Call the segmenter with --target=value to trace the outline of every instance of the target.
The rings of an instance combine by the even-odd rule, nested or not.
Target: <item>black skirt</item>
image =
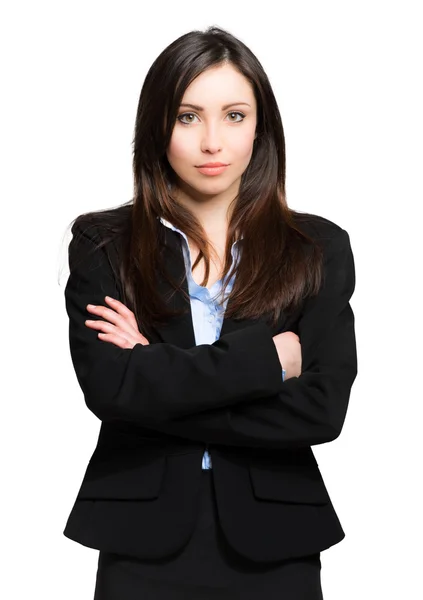
[[[219,524],[213,486],[212,470],[202,470],[201,506],[195,530],[189,542],[177,554],[161,559],[143,559],[100,551],[96,580],[94,600],[234,600],[238,598],[245,600],[300,600],[322,600],[320,553],[298,558],[269,563],[258,563],[241,556],[227,544]]]

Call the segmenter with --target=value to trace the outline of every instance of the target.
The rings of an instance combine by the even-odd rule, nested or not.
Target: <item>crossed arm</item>
[[[354,327],[354,316],[349,302],[355,286],[354,262],[347,232],[340,228],[325,248],[325,281],[318,295],[305,301],[298,325],[302,356],[302,374],[282,383],[280,363],[270,329],[263,322],[223,336],[213,344],[196,346],[188,350],[166,343],[145,345],[137,344],[131,349],[122,349],[99,339],[96,332],[85,325],[87,303],[103,304],[105,294],[119,299],[119,292],[105,254],[102,250],[92,253],[93,241],[83,233],[74,237],[69,246],[70,275],[65,290],[66,307],[69,318],[69,336],[72,361],[88,407],[102,420],[126,420],[157,431],[207,443],[268,448],[283,448],[318,444],[333,440],[340,434],[346,414],[351,388],[357,373],[357,362]]]

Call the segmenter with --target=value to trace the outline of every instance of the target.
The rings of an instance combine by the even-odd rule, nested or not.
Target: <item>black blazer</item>
[[[94,241],[101,239],[101,230],[94,227],[84,234],[73,226],[69,254],[70,275],[65,290],[72,362],[88,408],[102,421],[97,442],[63,532],[65,536],[91,548],[143,558],[160,558],[176,551],[188,541],[196,521],[203,452],[207,447],[212,459],[214,484],[220,522],[229,544],[242,555],[256,561],[270,561],[316,553],[341,541],[345,536],[310,446],[336,440],[342,429],[357,368],[354,315],[349,302],[355,286],[354,260],[347,231],[330,221],[315,215],[301,225],[305,232],[320,239],[324,243],[325,279],[318,296],[306,300],[294,315],[283,315],[274,329],[264,320],[224,320],[220,338],[214,344],[195,345],[191,313],[153,331],[148,347],[138,343],[133,349],[122,349],[97,337],[98,332],[87,327],[84,320],[99,318],[85,310],[88,303],[106,305],[104,295],[122,300],[121,284],[115,278],[109,261],[118,259],[115,243],[110,244],[111,259],[103,249],[93,253]],[[291,329],[301,337],[302,375],[282,382],[281,367],[272,336]],[[164,231],[166,257],[173,277],[182,278],[185,270],[179,234],[160,224]],[[173,295],[174,306],[186,305],[181,293]],[[168,285],[160,278],[162,295],[170,291]]]

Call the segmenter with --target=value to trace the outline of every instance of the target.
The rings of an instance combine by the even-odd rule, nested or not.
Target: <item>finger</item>
[[[126,340],[131,348],[137,343],[140,343],[144,345],[149,345],[149,341],[137,331],[136,335],[129,332],[121,329],[112,324],[105,321],[99,320],[86,320],[85,323],[88,327],[98,330],[103,333],[118,336]]]
[[[86,325],[94,329],[96,329],[106,333],[111,333],[119,335],[128,339],[131,337],[130,333],[125,330],[121,329],[120,327],[110,323],[106,321],[98,320],[86,320]]]
[[[101,317],[107,321],[129,332],[133,329],[133,325],[125,319],[122,315],[115,311],[101,305],[87,305],[87,310],[92,313]]]
[[[98,335],[99,339],[106,342],[111,343],[123,349],[132,349],[133,345],[130,341],[118,335],[111,333],[107,333],[99,332]]]
[[[99,320],[86,320],[85,323],[90,328],[98,330],[104,333],[118,335],[127,339],[129,338],[127,331],[122,330],[114,325],[105,321]]]
[[[116,309],[120,310],[124,315],[101,305],[87,305],[86,307],[88,311],[102,317],[120,328],[133,338],[135,343],[149,344],[148,339],[140,332],[133,312],[128,309],[125,305],[114,299],[113,303],[116,303]],[[95,323],[99,321],[91,321],[91,323]],[[142,339],[140,343],[139,339],[140,335]],[[109,298],[107,295],[105,298]]]
[[[105,321],[99,320],[86,320],[85,323],[88,327],[102,331],[108,332],[112,331],[111,327],[116,329],[114,325]]]
[[[138,329],[138,325],[134,313],[127,306],[118,300],[105,295],[105,301],[115,310],[120,314],[136,328]]]
[[[119,301],[106,296],[105,298],[113,308],[113,309],[108,308],[101,305],[87,305],[87,310],[102,317],[134,335],[139,333],[138,325],[134,313]]]

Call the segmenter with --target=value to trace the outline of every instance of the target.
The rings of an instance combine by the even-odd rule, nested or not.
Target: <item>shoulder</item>
[[[345,229],[339,224],[323,216],[311,213],[308,213],[291,210],[291,215],[295,226],[307,235],[316,240],[329,241],[337,237],[342,237],[343,233],[347,233]]]
[[[321,247],[326,258],[337,253],[345,253],[350,254],[352,253],[349,234],[346,229],[334,221],[320,215],[309,213],[304,213],[292,210],[291,214],[295,227],[311,239]]]
[[[114,271],[120,262],[125,242],[128,238],[128,234],[132,221],[132,205],[127,204],[115,208],[89,212],[78,215],[72,222],[71,228],[72,236],[68,249],[68,258],[70,270],[74,270],[78,265],[88,263],[92,269],[104,265],[110,265]]]
[[[110,239],[125,235],[131,223],[132,210],[133,204],[125,204],[114,208],[88,212],[79,215],[72,221],[71,231],[75,239],[82,235],[95,243],[101,242],[105,237]]]

